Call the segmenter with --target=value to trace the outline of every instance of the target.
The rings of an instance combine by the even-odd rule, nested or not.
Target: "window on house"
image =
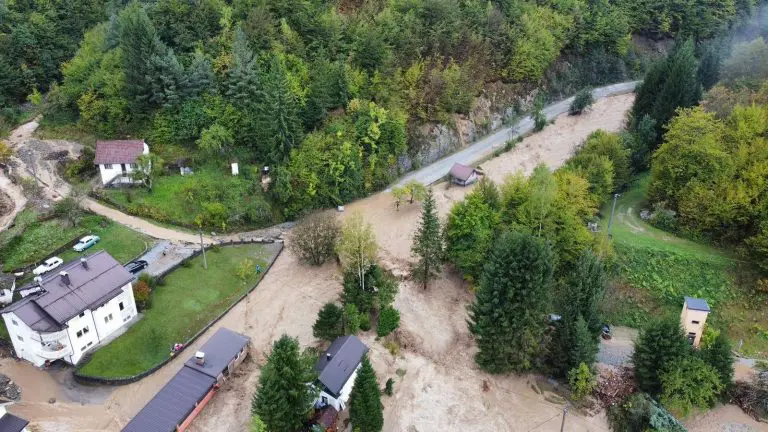
[[[86,347],[87,346],[83,346],[82,348],[81,346],[81,352],[84,351],[85,351]]]
[[[88,347],[92,346],[93,345],[93,341],[92,341],[88,343],[87,346]]]
[[[81,318],[83,318],[85,316],[85,312],[81,312],[78,316]]]
[[[77,331],[76,336],[78,338],[82,337],[83,333],[81,329],[80,331]]]
[[[692,322],[692,324],[699,324],[699,321],[694,320],[690,322]]]
[[[18,326],[18,324],[15,320],[11,319],[12,324],[16,326]]]
[[[130,168],[134,170],[137,169],[138,165],[136,163],[132,163],[131,165],[130,163]]]
[[[112,164],[104,164],[104,169],[111,170],[112,168]]]
[[[105,316],[104,320],[106,324],[113,320],[113,314],[110,313],[109,315]]]
[[[89,327],[87,326],[83,328],[83,334],[87,334],[89,331]]]
[[[125,303],[121,302],[119,304],[119,309],[120,311],[124,310],[124,304]]]
[[[23,342],[24,340],[22,336],[18,335],[17,336],[18,340]]]
[[[326,396],[322,396],[321,400],[323,405],[328,405],[328,398]]]

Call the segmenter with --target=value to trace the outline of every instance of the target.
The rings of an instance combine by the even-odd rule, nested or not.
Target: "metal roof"
[[[455,178],[464,181],[468,180],[475,171],[475,169],[469,166],[457,163],[454,163],[450,170],[450,175]]]
[[[23,431],[25,427],[30,423],[26,420],[6,412],[0,419],[0,432],[19,432]]]
[[[318,380],[332,396],[338,397],[342,388],[360,363],[363,357],[368,351],[368,347],[354,335],[341,337],[336,339],[316,363],[315,368],[318,373]]]
[[[706,300],[698,298],[687,297],[684,297],[686,306],[687,305],[688,309],[709,312],[710,309]]]
[[[94,162],[96,164],[112,164],[135,163],[137,158],[144,152],[144,140],[112,140],[110,141],[97,141]]]
[[[34,330],[48,332],[58,330],[70,319],[84,311],[96,309],[122,292],[122,287],[133,280],[133,276],[117,261],[103,250],[85,258],[85,266],[79,259],[65,264],[43,277],[39,284],[44,290],[39,294],[31,295],[5,308],[3,312],[13,312],[24,322]],[[61,272],[68,273],[69,284],[65,284]]]
[[[183,422],[210,390],[216,382],[215,378],[184,366],[147,404],[122,430],[122,432],[173,432]]]
[[[220,328],[199,350],[205,354],[205,360],[203,365],[198,365],[194,356],[185,363],[187,367],[194,369],[212,377],[217,378],[227,367],[232,360],[237,356],[240,351],[248,345],[250,338],[225,328]]]

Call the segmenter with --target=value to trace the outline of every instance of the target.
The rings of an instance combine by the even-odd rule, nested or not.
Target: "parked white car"
[[[54,269],[60,266],[63,262],[62,258],[56,257],[51,257],[45,261],[40,265],[33,270],[33,275],[41,275]]]
[[[97,236],[93,235],[89,235],[82,238],[73,246],[73,250],[80,252],[84,251],[84,250],[89,248],[97,243],[101,239]]]

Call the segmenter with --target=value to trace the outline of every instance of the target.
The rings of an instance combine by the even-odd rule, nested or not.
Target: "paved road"
[[[527,116],[513,126],[501,129],[458,152],[450,155],[416,171],[411,172],[399,180],[396,185],[400,186],[412,180],[425,184],[432,184],[447,175],[454,163],[469,165],[473,164],[503,145],[509,140],[532,131],[534,126],[534,122],[531,116]],[[640,81],[630,81],[594,89],[593,93],[595,100],[606,97],[629,93],[633,92]],[[542,110],[548,119],[551,120],[567,111],[574,97],[549,105]]]

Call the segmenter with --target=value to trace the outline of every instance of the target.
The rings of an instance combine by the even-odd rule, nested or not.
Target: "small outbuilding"
[[[452,167],[450,171],[451,181],[456,184],[463,186],[470,185],[478,180],[478,173],[476,169],[472,167],[457,163],[455,163]]]
[[[681,316],[681,323],[684,330],[689,341],[693,346],[698,348],[707,318],[710,312],[710,308],[706,300],[697,298],[687,297],[684,297],[684,304]]]
[[[149,146],[142,140],[101,140],[96,142],[96,149],[94,163],[98,165],[103,185],[114,184],[133,184],[133,179],[131,174],[138,169],[137,160],[139,156],[149,154]]]
[[[27,426],[29,423],[29,421],[19,417],[7,412],[5,405],[0,404],[0,432],[29,432]]]

